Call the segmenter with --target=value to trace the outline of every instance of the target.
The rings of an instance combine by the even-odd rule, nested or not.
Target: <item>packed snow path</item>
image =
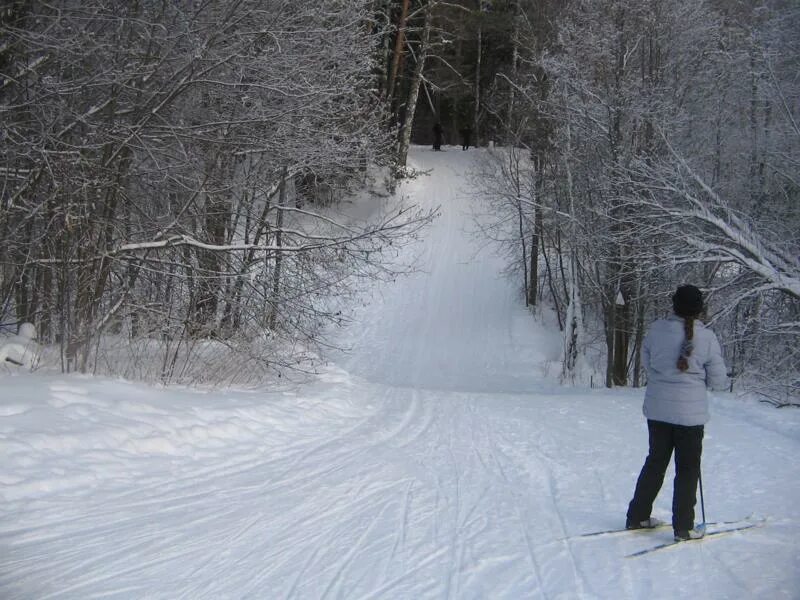
[[[427,206],[441,205],[442,213],[418,248],[421,271],[377,291],[343,338],[354,350],[309,385],[268,392],[207,392],[161,389],[98,378],[33,375],[0,378],[0,599],[88,598],[347,598],[488,598],[797,598],[800,594],[800,471],[800,415],[723,395],[714,399],[705,444],[704,481],[708,519],[767,518],[764,527],[629,560],[624,555],[671,538],[668,531],[579,539],[582,532],[619,527],[647,444],[639,392],[558,388],[545,374],[558,349],[550,332],[538,327],[521,306],[511,283],[497,276],[497,261],[470,236],[473,199],[464,192],[464,172],[481,151],[436,153],[416,148],[412,163],[433,173],[408,183],[405,191]],[[671,488],[669,473],[654,513],[668,520]]]
[[[399,278],[393,285],[376,289],[358,323],[342,336],[355,348],[345,364],[348,371],[374,382],[396,387],[489,393],[510,392],[525,393],[542,388],[542,368],[559,360],[560,337],[556,328],[543,329],[523,306],[518,284],[501,275],[505,265],[482,236],[476,234],[476,216],[487,210],[486,204],[469,189],[466,176],[472,156],[486,156],[481,152],[437,152],[419,150],[412,155],[411,164],[429,174],[410,181],[401,191],[426,208],[440,208],[439,216],[427,231],[422,245],[406,248],[406,255],[415,256],[419,272],[407,278]]]

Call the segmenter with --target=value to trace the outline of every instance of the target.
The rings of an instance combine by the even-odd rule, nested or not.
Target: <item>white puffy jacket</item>
[[[703,425],[710,419],[706,387],[716,390],[724,390],[728,383],[725,365],[716,335],[696,319],[694,323],[693,349],[688,361],[689,369],[683,373],[676,367],[684,337],[684,323],[682,317],[672,316],[653,323],[645,337],[642,350],[642,358],[648,379],[645,395],[643,411],[647,419],[688,426]]]

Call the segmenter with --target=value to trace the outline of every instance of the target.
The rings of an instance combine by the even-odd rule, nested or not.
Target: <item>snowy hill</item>
[[[440,213],[420,244],[404,249],[408,262],[413,256],[418,273],[399,279],[393,285],[377,289],[364,310],[358,315],[359,323],[343,336],[342,342],[353,347],[352,353],[342,361],[348,371],[374,382],[395,386],[474,392],[525,392],[542,388],[542,368],[546,362],[559,360],[561,340],[557,328],[545,329],[533,319],[520,301],[521,293],[508,279],[500,275],[504,265],[484,239],[475,234],[474,214],[480,210],[480,199],[472,198],[465,176],[471,162],[481,151],[465,153],[451,147],[449,152],[434,152],[419,148],[411,157],[410,165],[430,174],[409,181],[401,191],[426,208],[439,209]]]
[[[498,261],[470,235],[472,199],[464,190],[464,173],[482,151],[434,153],[417,147],[411,163],[432,173],[409,182],[404,191],[422,204],[441,207],[441,216],[418,245],[403,250],[420,256],[418,273],[376,290],[340,341],[353,347],[311,383],[256,392],[164,389],[98,378],[49,375],[2,376],[0,384],[0,599],[88,598],[365,598],[508,598],[800,598],[800,416],[722,394],[712,400],[712,421],[707,425],[703,473],[708,520],[765,519],[759,527],[628,559],[626,555],[671,539],[670,530],[579,538],[582,533],[620,527],[647,446],[640,391],[560,388],[545,376],[546,365],[558,357],[558,334],[532,321],[509,282],[498,276]],[[654,514],[669,519],[671,490],[669,473]]]

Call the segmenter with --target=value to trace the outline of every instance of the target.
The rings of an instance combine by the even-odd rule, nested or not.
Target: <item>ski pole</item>
[[[700,493],[701,506],[702,522],[704,528],[705,526],[706,520],[703,494],[702,477],[701,471],[699,471],[698,474],[699,489]]]

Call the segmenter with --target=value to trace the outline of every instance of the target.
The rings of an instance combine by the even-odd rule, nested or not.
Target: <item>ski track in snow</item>
[[[477,200],[466,194],[464,172],[484,151],[434,153],[417,147],[410,156],[414,166],[433,171],[401,186],[413,201],[442,211],[420,244],[407,250],[420,257],[419,272],[378,290],[341,339],[354,349],[307,385],[261,392],[166,390],[98,378],[39,375],[3,377],[0,409],[0,598],[162,598],[166,599],[277,598],[417,599],[780,598],[800,598],[800,480],[796,458],[800,449],[800,416],[725,396],[714,399],[705,443],[704,482],[709,520],[735,519],[754,514],[768,519],[764,527],[633,559],[624,556],[671,538],[671,530],[575,540],[580,533],[620,526],[647,444],[639,390],[562,389],[543,375],[547,362],[558,360],[558,335],[530,318],[512,284],[496,275],[503,264],[469,234]],[[653,513],[668,520],[670,512],[671,471]]]

